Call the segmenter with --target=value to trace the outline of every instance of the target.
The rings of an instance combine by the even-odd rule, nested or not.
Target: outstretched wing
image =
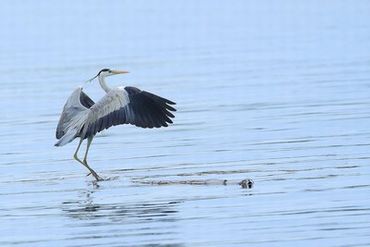
[[[148,92],[139,89],[134,87],[119,87],[119,88],[109,91],[101,100],[91,107],[83,133],[84,138],[95,135],[96,133],[115,125],[124,124],[130,124],[144,128],[152,128],[167,127],[168,123],[172,123],[171,118],[175,118],[171,111],[176,111],[176,109],[172,107],[175,103],[169,100]]]
[[[64,106],[63,111],[61,115],[57,126],[56,133],[56,138],[59,139],[63,137],[70,129],[76,127],[76,125],[81,124],[82,119],[83,115],[88,115],[85,111],[94,105],[94,101],[86,94],[81,90],[83,89],[79,87],[72,92]]]

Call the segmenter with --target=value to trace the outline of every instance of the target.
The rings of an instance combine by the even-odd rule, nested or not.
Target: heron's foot
[[[106,181],[115,180],[119,178],[119,176],[109,177],[101,178],[103,177],[97,176],[100,178],[96,180],[99,181]],[[93,174],[91,172],[86,175],[87,176],[89,176]]]
[[[91,173],[93,175],[97,182],[98,181],[103,181],[104,179],[99,176],[88,164],[86,158],[83,161],[83,165],[90,171],[88,175],[87,175],[88,177]]]
[[[105,181],[107,179],[104,179],[97,175],[98,176],[94,176],[97,182],[101,181]]]
[[[103,181],[106,179],[101,178],[96,172],[91,169],[90,174],[92,174],[96,180],[97,181]]]
[[[90,172],[89,175],[91,174],[95,179],[97,182],[106,180],[101,177],[95,172]]]

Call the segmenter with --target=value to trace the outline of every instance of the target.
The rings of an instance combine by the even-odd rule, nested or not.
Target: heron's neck
[[[110,91],[110,87],[106,84],[105,78],[101,76],[98,76],[98,79],[100,84],[104,91],[108,93]]]

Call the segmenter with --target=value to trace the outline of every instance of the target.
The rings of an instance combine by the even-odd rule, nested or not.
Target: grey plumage
[[[134,87],[119,87],[112,89],[107,85],[104,79],[109,76],[118,74],[129,73],[126,71],[122,71],[107,69],[102,69],[98,74],[88,81],[98,78],[100,84],[106,95],[96,103],[86,94],[83,92],[81,87],[74,90],[67,100],[57,126],[56,133],[56,137],[58,141],[54,146],[63,146],[79,137],[80,141],[73,157],[77,161],[86,167],[95,178],[98,181],[103,179],[87,164],[87,157],[90,146],[95,135],[99,132],[110,127],[122,124],[131,124],[143,128],[154,128],[167,127],[175,116],[172,112],[177,111],[173,106],[175,103],[167,99]],[[87,144],[83,162],[77,155],[82,143],[87,138]]]
[[[65,105],[56,129],[56,138],[59,139],[63,137],[66,133],[68,128],[68,126],[72,119],[81,112],[85,110],[85,108],[89,108],[94,105],[94,101],[86,94],[82,91],[82,88],[77,88],[71,95],[68,99]]]
[[[134,87],[119,87],[109,91],[101,100],[94,104],[93,100],[79,88],[74,91],[68,99],[65,105],[58,124],[55,137],[61,141],[56,142],[56,146],[65,145],[77,137],[85,139],[92,136],[101,131],[120,124],[130,124],[144,128],[152,128],[167,127],[171,120],[175,116],[170,112],[177,111],[172,105],[176,104],[169,100],[148,92],[139,89]],[[66,139],[61,139],[67,134],[69,134]]]
[[[124,96],[123,105],[121,101],[119,106],[105,112],[101,113],[95,110],[95,108],[105,107],[110,99],[110,92],[107,96],[109,99],[104,99],[95,106],[92,107],[88,120],[86,127],[85,125],[86,130],[83,134],[83,138],[84,138],[94,135],[98,132],[116,125],[123,124],[130,124],[144,128],[152,128],[167,127],[168,123],[172,123],[171,119],[175,116],[170,112],[176,110],[171,105],[176,103],[145,91],[142,91],[134,87],[125,87],[124,89],[120,88],[116,89],[120,91],[124,90]],[[114,95],[120,95],[121,92],[114,91]],[[117,104],[118,102],[113,103],[113,99],[111,104]]]

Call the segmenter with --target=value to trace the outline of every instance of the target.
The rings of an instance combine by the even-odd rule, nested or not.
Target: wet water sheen
[[[0,43],[0,246],[289,246],[370,246],[370,129],[370,32],[369,1],[180,1],[158,0],[154,1],[39,1],[3,1],[0,9],[2,37]],[[176,123],[167,129],[147,130],[126,126],[112,128],[95,137],[90,154],[90,164],[101,176],[116,178],[94,185],[86,170],[72,159],[76,141],[62,148],[54,147],[54,132],[62,106],[72,90],[104,67],[129,70],[131,74],[109,78],[110,85],[132,85],[161,95],[177,102]],[[102,97],[103,92],[96,83],[85,85],[85,90],[95,101]],[[247,178],[254,179],[254,188],[242,189],[236,182]],[[186,181],[222,181],[226,179],[234,183],[186,184]],[[158,181],[171,181],[175,183],[157,185]]]

